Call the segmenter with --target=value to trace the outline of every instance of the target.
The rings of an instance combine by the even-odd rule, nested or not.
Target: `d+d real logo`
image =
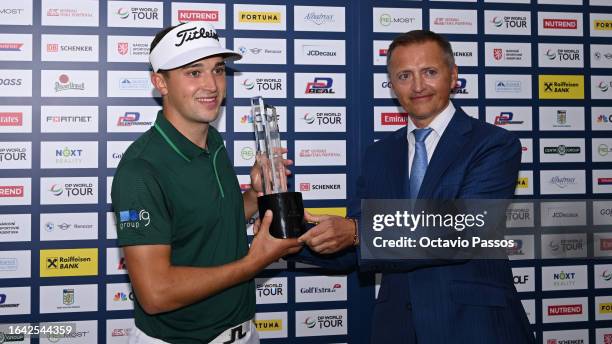
[[[307,82],[306,87],[305,94],[334,94],[335,92],[332,87],[333,83],[333,79],[326,77],[315,77],[313,82]]]
[[[525,121],[521,121],[513,120],[514,115],[513,112],[502,112],[497,116],[496,116],[494,120],[494,124],[500,126],[514,124],[521,124]]]
[[[451,93],[454,94],[468,94],[467,87],[466,89],[467,84],[467,80],[464,78],[458,78],[454,88],[452,89]]]
[[[125,114],[124,115],[119,117],[117,123],[117,125],[121,127],[134,126],[148,126],[152,125],[152,121],[139,121],[141,115],[140,112],[125,112]]]

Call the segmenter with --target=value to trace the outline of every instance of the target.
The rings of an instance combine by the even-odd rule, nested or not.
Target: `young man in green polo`
[[[260,343],[252,321],[255,311],[254,276],[272,262],[287,254],[298,252],[300,245],[296,239],[274,239],[267,231],[272,213],[267,213],[262,222],[263,232],[258,232],[249,250],[246,234],[246,220],[257,211],[256,197],[258,189],[241,193],[237,179],[220,135],[210,124],[217,119],[220,106],[226,94],[225,58],[239,59],[242,55],[221,47],[217,33],[209,25],[187,23],[161,30],[151,44],[150,60],[153,70],[151,81],[162,96],[163,110],[159,112],[155,124],[129,147],[118,166],[112,185],[113,207],[116,215],[119,244],[124,250],[131,282],[136,296],[135,309],[135,328],[130,335],[130,343]],[[260,177],[255,168],[251,170],[252,186],[258,185]]]

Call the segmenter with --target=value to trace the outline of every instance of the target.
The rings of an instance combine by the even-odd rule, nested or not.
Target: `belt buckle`
[[[230,332],[231,338],[227,341],[222,343],[225,344],[230,344],[235,342],[240,339],[244,338],[247,335],[248,331],[247,329],[246,333],[243,332],[243,327],[244,323],[242,323],[232,328],[231,329],[231,334]]]

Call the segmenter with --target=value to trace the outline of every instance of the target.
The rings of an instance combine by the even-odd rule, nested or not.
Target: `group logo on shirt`
[[[139,210],[125,210],[119,212],[119,229],[138,229],[142,227],[148,227],[150,223],[150,213],[144,209]]]

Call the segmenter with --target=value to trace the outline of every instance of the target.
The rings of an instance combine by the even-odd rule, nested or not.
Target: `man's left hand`
[[[355,222],[351,220],[339,216],[325,215],[316,216],[305,212],[305,221],[317,223],[317,225],[297,239],[299,241],[305,243],[314,251],[321,254],[330,254],[335,253],[353,245],[355,232]]]

